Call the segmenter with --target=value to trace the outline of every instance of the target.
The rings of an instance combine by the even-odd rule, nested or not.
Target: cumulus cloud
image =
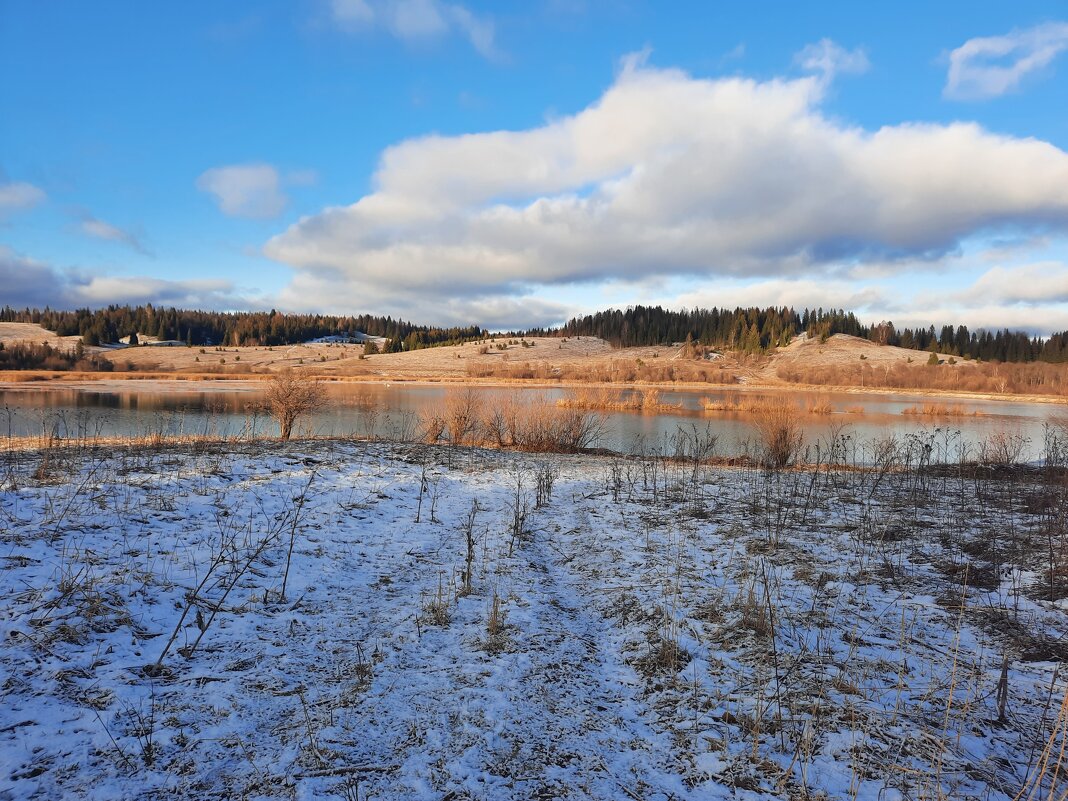
[[[85,215],[79,224],[79,230],[84,234],[93,238],[125,245],[144,255],[151,255],[138,236],[131,232],[89,215]]]
[[[964,301],[1003,304],[1043,305],[1055,303],[1068,303],[1068,264],[1055,261],[1047,261],[1009,267],[997,266],[983,273],[968,290],[957,296]],[[1068,329],[1068,318],[1063,325]]]
[[[408,43],[418,43],[442,38],[452,33],[465,38],[477,52],[487,59],[498,60],[502,55],[496,45],[494,24],[491,19],[477,15],[463,5],[443,2],[439,0],[330,0],[329,7],[332,20],[341,30],[352,33],[381,27],[397,38]]]
[[[218,309],[246,308],[267,305],[237,289],[230,281],[219,279],[172,280],[141,276],[113,276],[88,274],[75,270],[63,270],[18,253],[0,244],[0,286],[4,287],[3,302],[14,307],[50,307],[55,308],[99,307],[111,304],[142,304],[147,302],[191,308]]]
[[[0,183],[0,218],[12,212],[28,209],[44,201],[46,197],[45,192],[32,184],[24,182]]]
[[[1016,30],[1004,35],[972,38],[951,52],[949,58],[950,65],[944,92],[946,97],[960,100],[993,98],[1015,90],[1027,76],[1049,65],[1060,53],[1068,48],[1068,22],[1049,22],[1026,30]]]
[[[940,326],[945,324],[966,325],[971,330],[985,329],[991,331],[1006,329],[1023,331],[1033,336],[1047,336],[1052,333],[1066,330],[1065,320],[1068,315],[1068,305],[1054,304],[1032,308],[1013,306],[1007,307],[994,303],[966,306],[949,303],[939,305],[915,306],[874,313],[861,316],[870,321],[889,319],[898,327],[927,327],[931,325]]]
[[[198,177],[196,184],[198,189],[213,196],[221,211],[230,216],[261,219],[278,217],[287,206],[288,199],[282,190],[282,182],[278,170],[270,164],[256,163],[215,167],[207,170]]]
[[[92,276],[70,285],[70,291],[77,295],[80,304],[95,307],[112,304],[141,304],[149,302],[154,304],[190,308],[231,308],[235,300],[246,304],[248,299],[235,297],[235,288],[232,282],[222,279],[198,279],[178,281],[141,276]]]
[[[528,328],[563,322],[578,311],[576,307],[541,296],[533,286],[511,286],[507,292],[499,292],[495,286],[484,292],[476,290],[453,293],[411,290],[408,286],[393,287],[387,282],[377,282],[367,278],[348,279],[329,270],[299,271],[290,285],[283,289],[274,305],[287,310],[310,312],[351,313],[355,308],[423,323],[442,325],[462,325],[477,324],[494,330]]]
[[[792,307],[796,309],[842,308],[860,313],[870,309],[884,310],[895,303],[882,288],[839,280],[787,279],[772,279],[744,284],[719,282],[713,287],[683,294],[672,300],[669,305],[676,308],[711,307],[729,308],[754,306],[763,307]]]
[[[819,278],[867,263],[929,263],[959,247],[961,240],[985,231],[1068,230],[1068,154],[1047,142],[993,134],[970,122],[945,125],[907,123],[870,130],[848,125],[820,112],[826,83],[818,76],[760,82],[743,78],[697,79],[677,70],[652,68],[630,58],[606,93],[585,109],[531,129],[405,140],[382,153],[372,192],[348,206],[327,208],[298,222],[266,243],[265,254],[295,267],[297,275],[288,295],[310,302],[402,305],[406,300],[504,297],[554,285],[615,279],[633,281],[655,276]]]
[[[789,306],[797,309],[842,308],[855,312],[862,321],[871,324],[890,319],[899,327],[921,327],[964,324],[973,329],[998,329],[1007,327],[1041,336],[1068,329],[1068,265],[1057,260],[990,269],[978,276],[969,286],[959,292],[931,291],[916,292],[914,287],[891,281],[875,283],[845,280],[779,279],[752,282],[718,281],[707,287],[654,301],[670,308],[758,306]]]

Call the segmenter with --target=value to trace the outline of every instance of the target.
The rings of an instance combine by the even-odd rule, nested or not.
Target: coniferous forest
[[[612,309],[572,319],[559,328],[537,328],[515,333],[530,336],[595,336],[619,347],[668,344],[688,340],[711,347],[757,354],[785,345],[800,333],[825,339],[833,334],[847,334],[883,344],[986,361],[1062,363],[1068,361],[1068,332],[1058,332],[1047,338],[1033,337],[1022,331],[969,329],[965,325],[900,329],[887,320],[874,325],[863,324],[854,313],[839,309],[796,310],[789,307],[671,310],[656,306],[632,306],[624,310]],[[61,336],[79,335],[84,345],[105,345],[135,333],[197,345],[264,346],[292,344],[326,336],[360,333],[389,339],[384,350],[394,352],[482,339],[489,333],[479,326],[441,327],[419,325],[390,317],[367,315],[344,316],[266,312],[220,312],[158,308],[151,306],[111,306],[98,310],[0,309],[0,322],[37,323]]]
[[[0,308],[0,322],[36,323],[60,336],[79,335],[85,345],[107,345],[135,333],[166,340],[176,340],[191,345],[270,346],[298,343],[321,337],[360,332],[367,335],[387,338],[389,351],[411,350],[437,345],[455,344],[480,338],[486,333],[477,326],[443,328],[417,325],[387,316],[337,316],[313,314],[285,314],[273,310],[269,312],[219,312],[157,308],[150,304],[136,307],[114,305],[95,310],[85,309],[71,311]]]
[[[803,333],[824,339],[835,334],[847,334],[883,344],[924,351],[935,350],[950,355],[989,361],[1024,362],[1033,361],[1068,362],[1068,332],[1057,333],[1045,340],[1019,331],[971,331],[965,326],[944,325],[940,328],[897,328],[891,321],[868,326],[861,323],[853,313],[838,309],[797,311],[788,307],[718,309],[666,310],[661,307],[634,306],[623,310],[609,310],[570,320],[558,332],[566,336],[596,336],[620,347],[650,345],[691,340],[713,347],[757,353],[787,344],[794,336]]]

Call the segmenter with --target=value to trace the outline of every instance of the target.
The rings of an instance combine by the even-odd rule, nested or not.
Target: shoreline
[[[613,390],[656,389],[665,391],[724,393],[730,392],[747,393],[837,394],[860,396],[903,396],[911,398],[940,398],[995,402],[1060,405],[1068,405],[1068,397],[1048,395],[976,392],[903,388],[752,382],[737,384],[715,384],[695,382],[596,382],[565,380],[471,378],[458,376],[342,376],[309,372],[307,377],[331,385],[347,384],[385,386],[396,384],[419,387],[462,386],[509,389],[565,389],[604,388]],[[53,391],[67,389],[81,391],[146,391],[153,384],[159,391],[220,392],[257,392],[262,383],[271,379],[273,373],[231,374],[184,374],[166,373],[122,374],[121,379],[113,373],[83,373],[26,371],[29,375],[22,379],[12,378],[21,371],[0,372],[0,391]]]

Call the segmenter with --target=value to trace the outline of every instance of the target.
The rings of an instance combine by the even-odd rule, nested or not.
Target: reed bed
[[[681,410],[682,403],[669,404],[661,401],[661,393],[659,389],[652,388],[626,394],[622,391],[606,388],[594,388],[584,387],[572,391],[555,402],[562,408],[575,409],[652,412],[667,412]]]
[[[983,416],[983,413],[976,410],[969,410],[966,406],[959,404],[925,403],[924,404],[908,407],[901,411],[902,415],[930,417],[974,417]]]

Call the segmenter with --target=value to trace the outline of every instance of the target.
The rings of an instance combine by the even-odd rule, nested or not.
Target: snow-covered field
[[[995,479],[953,473],[763,472],[656,459],[544,456],[460,448],[321,442],[7,454],[0,499],[0,799],[119,798],[575,799],[836,798],[1061,798],[1054,767],[1065,740],[1065,606],[1048,600],[1049,561],[1060,560],[1066,510],[1063,484],[1048,486],[1037,474]]]

